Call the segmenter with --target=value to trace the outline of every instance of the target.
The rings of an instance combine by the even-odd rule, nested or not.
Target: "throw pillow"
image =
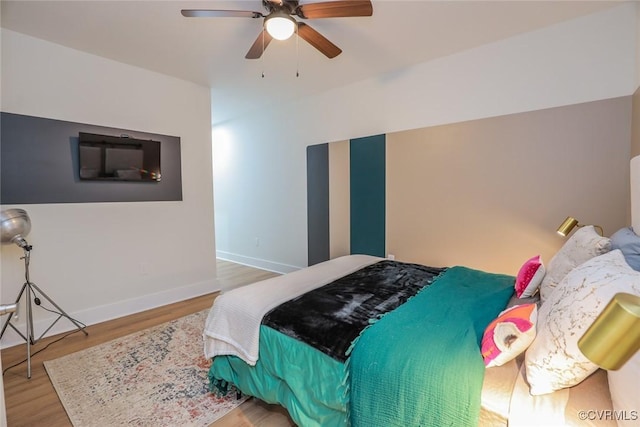
[[[539,255],[526,261],[520,269],[516,277],[515,286],[516,296],[519,298],[526,298],[534,295],[541,283],[545,275],[545,268]]]
[[[504,311],[493,321],[488,325],[483,336],[481,349],[484,362],[487,367],[500,366],[509,361],[515,358],[527,349],[534,339],[536,335],[536,329],[535,325],[537,316],[537,304],[525,304],[511,307]]]
[[[611,245],[612,249],[620,249],[622,252],[628,264],[636,271],[640,271],[640,237],[635,233],[631,227],[627,227],[619,230],[611,236]]]
[[[546,274],[540,286],[540,296],[542,304],[550,296],[554,289],[572,269],[596,256],[609,252],[611,248],[611,243],[610,239],[599,235],[595,230],[593,226],[585,226],[578,229],[565,243],[549,262],[546,269]]]
[[[570,272],[542,305],[538,314],[537,336],[526,352],[525,359],[526,373],[531,395],[546,394],[564,388],[575,386],[599,368],[587,359],[578,348],[577,342],[616,293],[623,292],[640,295],[640,273],[630,268],[620,250],[615,250],[608,253],[591,259]]]

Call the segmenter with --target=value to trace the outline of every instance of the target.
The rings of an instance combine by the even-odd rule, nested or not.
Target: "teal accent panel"
[[[385,150],[385,134],[350,140],[350,202],[351,254],[365,254],[384,257],[385,253]]]

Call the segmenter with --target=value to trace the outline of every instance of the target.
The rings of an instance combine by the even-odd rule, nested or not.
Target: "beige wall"
[[[491,271],[515,274],[525,260],[540,253],[546,263],[564,242],[554,231],[568,214],[587,224],[594,223],[603,226],[607,236],[626,225],[629,211],[629,158],[631,135],[631,96],[614,99],[388,134],[387,143],[387,252],[395,255],[397,259],[431,265],[464,265]]]
[[[633,96],[633,105],[632,109],[633,113],[632,118],[631,149],[631,156],[632,158],[640,154],[640,88],[638,88]]]
[[[350,222],[349,218],[350,214],[350,172],[349,141],[341,141],[329,144],[329,196],[330,246],[330,258],[335,258],[350,253]]]

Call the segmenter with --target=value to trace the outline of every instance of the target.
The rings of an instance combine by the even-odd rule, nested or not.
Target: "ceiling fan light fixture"
[[[281,40],[285,40],[292,36],[295,31],[296,23],[292,17],[283,13],[274,13],[266,18],[264,25],[266,30],[274,39]]]

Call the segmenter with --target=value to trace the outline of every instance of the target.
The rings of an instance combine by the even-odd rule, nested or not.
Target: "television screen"
[[[137,139],[124,136],[117,137],[79,132],[79,176],[81,180],[147,181],[156,182],[161,181],[160,145],[159,141]]]

